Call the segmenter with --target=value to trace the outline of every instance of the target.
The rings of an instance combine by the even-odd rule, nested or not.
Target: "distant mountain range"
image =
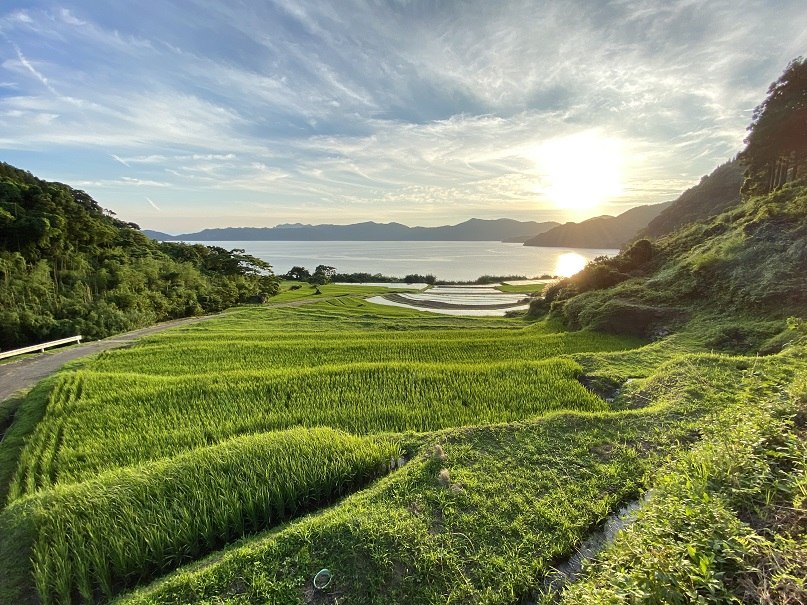
[[[616,216],[607,215],[596,217],[577,223],[571,222],[558,226],[525,241],[524,246],[570,247],[581,248],[620,248],[626,243],[633,239],[636,234],[645,227],[664,210],[674,202],[665,202],[657,204],[638,206]]]
[[[436,227],[411,227],[398,223],[385,223],[367,222],[345,225],[324,224],[320,225],[284,224],[269,228],[237,227],[206,229],[198,232],[173,235],[151,230],[142,230],[147,236],[160,241],[506,241],[522,242],[531,237],[558,226],[557,222],[518,221],[511,219],[484,220],[474,218],[459,224]]]
[[[365,222],[345,225],[326,224],[316,225],[296,223],[279,225],[270,228],[234,227],[207,229],[197,232],[174,235],[151,230],[143,230],[144,234],[158,241],[502,241],[533,246],[588,248],[619,248],[641,237],[657,238],[672,232],[681,226],[717,215],[740,200],[743,171],[737,159],[717,167],[710,175],[702,177],[699,184],[687,190],[674,201],[635,207],[616,216],[599,216],[577,223],[540,222],[505,219],[486,220],[473,218],[459,224],[434,227],[411,227],[398,223]]]

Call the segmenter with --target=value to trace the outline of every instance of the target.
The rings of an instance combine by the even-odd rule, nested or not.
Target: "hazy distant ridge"
[[[665,209],[673,203],[671,201],[657,204],[638,206],[627,211],[615,217],[607,215],[592,218],[578,223],[570,222],[553,228],[526,241],[524,245],[529,246],[567,247],[586,248],[619,248],[624,244],[632,240],[638,231],[645,227]]]
[[[372,221],[346,225],[304,225],[300,224],[284,225],[268,228],[234,227],[207,229],[198,232],[173,235],[151,230],[142,231],[151,238],[163,241],[496,241],[513,240],[520,241],[558,226],[557,222],[518,221],[513,219],[503,219],[487,220],[474,218],[459,224],[436,227],[411,227],[398,223],[377,223]]]
[[[672,204],[646,225],[638,235],[642,237],[657,238],[670,233],[684,225],[706,220],[721,213],[740,202],[741,197],[740,190],[744,177],[744,168],[737,158],[719,166],[710,174],[702,178],[699,184],[685,191]]]

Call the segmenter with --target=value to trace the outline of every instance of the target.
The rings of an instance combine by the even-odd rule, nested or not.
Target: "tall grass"
[[[131,351],[117,351],[106,354],[93,365],[94,371],[133,372],[147,374],[178,375],[238,369],[263,370],[341,365],[349,363],[420,362],[477,364],[481,362],[512,360],[538,360],[574,353],[620,350],[639,345],[638,341],[616,336],[590,333],[537,334],[521,330],[480,330],[466,331],[441,329],[429,331],[382,331],[370,333],[330,331],[300,334],[296,332],[274,331],[269,339],[265,333],[226,332],[222,334],[195,333],[159,338]]]
[[[93,602],[98,593],[109,598],[122,587],[161,573],[216,549],[238,537],[264,529],[351,490],[384,473],[399,454],[398,446],[386,439],[354,437],[328,428],[300,429],[243,437],[185,454],[172,459],[113,472],[86,482],[53,488],[16,502],[3,511],[0,526],[32,538],[30,551],[37,590],[44,603]]]
[[[576,379],[582,368],[570,360],[556,359],[547,361],[466,366],[443,364],[360,364],[268,372],[233,372],[195,376],[165,377],[80,371],[65,375],[54,390],[47,412],[24,451],[10,493],[11,500],[49,485],[85,479],[103,471],[166,457],[242,434],[298,427],[330,426],[358,434],[434,430],[454,426],[482,424],[524,419],[562,408],[594,411],[605,408],[605,403],[582,387]]]

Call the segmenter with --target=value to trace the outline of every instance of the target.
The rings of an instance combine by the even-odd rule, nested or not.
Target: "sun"
[[[536,164],[539,180],[536,191],[560,208],[571,211],[589,210],[600,206],[607,201],[622,194],[621,178],[622,160],[622,146],[619,141],[605,136],[598,131],[587,131],[573,135],[549,140],[538,147],[531,155]]]
[[[568,252],[559,255],[556,260],[555,271],[555,275],[562,277],[569,277],[577,273],[583,269],[587,263],[586,258],[579,254],[572,252]]]

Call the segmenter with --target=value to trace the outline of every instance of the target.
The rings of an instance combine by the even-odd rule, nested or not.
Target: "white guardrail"
[[[3,359],[27,353],[38,351],[44,353],[45,349],[56,346],[72,343],[80,343],[82,336],[80,335],[71,337],[22,348],[3,352],[0,352],[0,359]]]

